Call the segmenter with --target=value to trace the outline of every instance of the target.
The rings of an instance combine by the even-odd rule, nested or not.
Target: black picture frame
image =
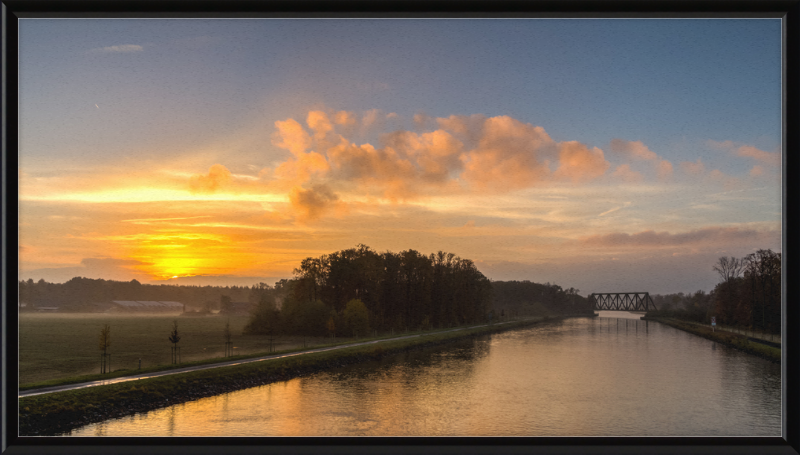
[[[103,454],[332,453],[551,453],[555,454],[580,453],[655,453],[800,454],[800,345],[800,309],[800,305],[792,304],[796,288],[791,267],[796,249],[791,234],[793,225],[787,216],[794,200],[790,178],[797,169],[792,156],[800,152],[800,117],[797,112],[800,99],[800,71],[797,66],[800,55],[800,0],[770,1],[743,0],[677,1],[604,1],[581,0],[547,1],[319,1],[208,1],[133,1],[3,0],[2,5],[3,86],[2,90],[3,250],[2,439],[0,447],[3,454]],[[18,401],[16,392],[18,331],[17,286],[17,166],[17,19],[37,17],[142,17],[449,17],[781,17],[784,25],[783,100],[783,310],[784,320],[783,355],[783,436],[771,438],[682,437],[578,438],[425,438],[409,437],[349,438],[41,438],[17,436]]]

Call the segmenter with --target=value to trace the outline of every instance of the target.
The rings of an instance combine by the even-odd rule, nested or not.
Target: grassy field
[[[223,332],[226,321],[230,321],[234,355],[242,355],[269,352],[269,340],[264,336],[240,335],[248,320],[249,316],[215,317],[188,317],[157,315],[62,314],[22,313],[20,317],[19,333],[20,337],[20,385],[99,373],[100,352],[98,348],[98,337],[103,324],[109,324],[111,329],[111,345],[110,349],[112,370],[137,370],[140,357],[142,369],[171,363],[171,343],[167,340],[174,320],[178,320],[182,363],[224,357],[224,343]],[[303,347],[303,337],[280,337],[273,341],[276,351]],[[332,343],[330,338],[309,338],[305,340],[308,346]],[[343,342],[348,340],[337,337],[336,342]]]

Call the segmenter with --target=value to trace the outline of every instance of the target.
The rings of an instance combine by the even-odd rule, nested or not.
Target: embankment
[[[487,326],[456,331],[435,333],[398,340],[389,340],[373,344],[349,347],[323,352],[317,352],[265,361],[172,375],[121,383],[20,398],[19,403],[19,423],[20,435],[31,436],[60,434],[84,425],[152,410],[197,399],[293,378],[329,369],[336,368],[407,351],[451,342],[456,340],[528,326],[543,321],[536,319]]]
[[[737,349],[777,363],[781,363],[781,349],[764,344],[752,341],[746,336],[734,333],[723,331],[712,331],[711,327],[705,326],[700,326],[675,319],[654,317],[643,317],[644,320],[655,321],[693,334]]]

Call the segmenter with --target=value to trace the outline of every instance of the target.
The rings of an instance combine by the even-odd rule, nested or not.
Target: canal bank
[[[688,322],[675,319],[646,316],[641,318],[642,320],[658,322],[728,346],[765,359],[775,363],[781,363],[781,349],[753,340],[746,336],[734,333],[723,331],[713,331],[711,327],[693,324]]]
[[[184,373],[121,383],[20,398],[19,405],[19,420],[20,435],[56,435],[87,424],[149,411],[167,406],[306,375],[328,369],[341,367],[411,350],[420,349],[472,337],[524,327],[543,322],[548,318],[537,318],[447,332],[434,333],[411,338],[384,341],[322,352],[313,352],[266,361]]]

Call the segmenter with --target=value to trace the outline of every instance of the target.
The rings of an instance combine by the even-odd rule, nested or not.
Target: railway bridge
[[[641,311],[658,310],[648,292],[624,292],[622,293],[593,293],[589,295],[589,300],[594,310],[629,311]]]

